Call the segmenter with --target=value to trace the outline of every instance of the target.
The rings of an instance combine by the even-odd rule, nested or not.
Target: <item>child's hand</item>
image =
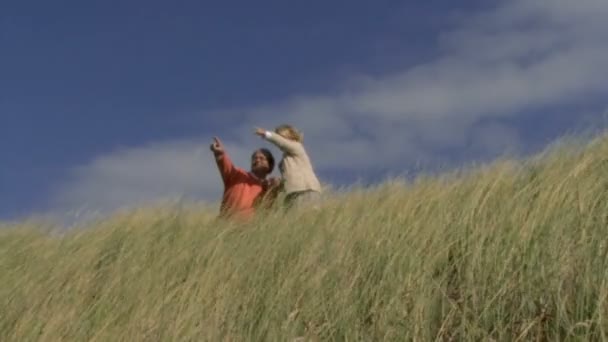
[[[265,135],[266,130],[261,128],[257,128],[256,126],[255,130],[255,134],[261,137],[264,137]]]

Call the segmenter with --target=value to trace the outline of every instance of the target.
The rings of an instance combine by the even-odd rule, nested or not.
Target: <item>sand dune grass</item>
[[[249,225],[215,221],[214,213],[188,208],[170,207],[135,210],[110,217],[60,236],[49,234],[35,224],[19,223],[0,231],[0,341],[60,340],[125,341],[286,341],[299,336],[308,340],[421,341],[444,340],[506,341],[555,340],[608,340],[608,140],[602,136],[581,150],[563,148],[526,162],[501,161],[464,172],[418,179],[412,182],[393,180],[369,189],[354,189],[331,196],[317,215],[300,214],[288,217],[275,212]]]

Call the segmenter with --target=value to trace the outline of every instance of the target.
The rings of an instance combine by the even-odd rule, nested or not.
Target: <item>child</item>
[[[256,129],[255,133],[276,145],[283,153],[283,158],[279,165],[279,169],[282,175],[284,189],[286,193],[285,202],[288,208],[294,206],[300,206],[311,202],[316,209],[320,199],[321,187],[303,144],[303,135],[296,129],[289,125],[281,125],[272,132],[259,128]]]

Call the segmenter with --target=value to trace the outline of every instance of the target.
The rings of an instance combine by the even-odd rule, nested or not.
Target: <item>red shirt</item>
[[[216,157],[216,162],[224,183],[224,191],[220,211],[220,216],[225,217],[235,215],[244,218],[250,218],[254,215],[256,207],[263,195],[264,191],[262,184],[262,180],[253,174],[235,166],[227,154],[224,153]]]

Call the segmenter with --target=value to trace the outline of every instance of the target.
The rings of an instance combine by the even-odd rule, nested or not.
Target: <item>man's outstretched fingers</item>
[[[218,137],[213,137],[213,141],[210,147],[211,150],[215,153],[219,153],[223,152],[223,147],[221,142]]]

